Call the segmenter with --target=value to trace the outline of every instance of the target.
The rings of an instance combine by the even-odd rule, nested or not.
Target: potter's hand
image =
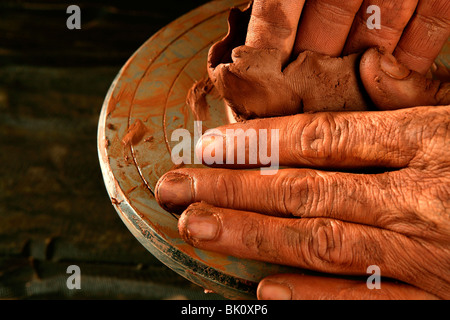
[[[450,106],[436,107],[421,107],[391,111],[303,114],[286,117],[253,120],[218,128],[225,135],[227,129],[279,130],[280,165],[301,167],[303,169],[280,169],[276,175],[261,175],[259,171],[219,169],[180,169],[168,173],[161,178],[156,189],[157,201],[168,210],[181,212],[187,207],[179,221],[179,230],[184,240],[196,247],[239,257],[260,260],[339,275],[366,275],[368,266],[377,265],[383,276],[402,281],[410,285],[382,281],[380,290],[369,290],[364,282],[297,275],[277,275],[264,280],[259,285],[259,298],[324,299],[367,299],[450,298]],[[373,174],[349,173],[353,170],[368,167],[389,169]],[[203,137],[203,149],[212,147],[211,143],[222,139]]]
[[[292,53],[296,56],[301,52],[307,50],[332,56],[346,55],[364,50],[370,47],[383,46],[408,68],[423,74],[427,72],[450,35],[450,4],[448,0],[405,0],[401,1],[361,0],[344,1],[336,0],[305,0],[275,0],[254,0],[252,15],[247,34],[246,45],[257,48],[276,48],[282,50],[283,62],[288,60]],[[369,29],[367,23],[372,11],[367,12],[368,6],[377,5],[380,9],[381,29]]]
[[[182,169],[171,172],[162,177],[157,188],[157,200],[170,211],[181,210],[191,203],[205,201],[210,205],[194,204],[183,213],[179,226],[183,238],[196,247],[245,258],[256,259],[336,274],[366,275],[367,266],[378,265],[382,275],[403,281],[442,298],[450,298],[450,160],[450,106],[417,108],[375,113],[322,113],[252,121],[226,127],[237,129],[280,129],[280,165],[342,169],[366,167],[388,167],[391,171],[375,174],[357,174],[306,169],[286,169],[273,176],[262,176],[259,171],[238,171],[222,169]],[[291,298],[399,298],[430,298],[428,294],[413,287],[382,282],[382,290],[368,290],[364,283],[297,276],[281,275],[264,280],[260,286],[260,298],[279,297],[270,285],[279,283],[291,287]],[[224,134],[226,128],[220,128]]]
[[[399,95],[395,85],[391,87],[391,81],[381,83],[379,74],[387,74],[397,80],[411,80],[415,83],[428,70],[450,34],[450,2],[446,0],[434,0],[420,1],[416,9],[417,0],[391,1],[366,0],[361,6],[361,1],[307,0],[304,9],[302,0],[255,0],[251,11],[231,10],[229,32],[226,37],[212,46],[208,58],[208,73],[215,87],[238,117],[244,119],[295,114],[304,112],[384,110],[415,106],[448,105],[450,98],[437,95],[435,100],[422,101],[415,92],[413,86],[406,90],[404,99],[398,99]],[[368,6],[374,4],[381,8],[381,29],[368,30],[364,17]],[[424,79],[419,87],[428,87],[437,92],[436,83]],[[379,46],[385,49],[366,49],[371,46]],[[367,92],[373,99],[368,99]]]

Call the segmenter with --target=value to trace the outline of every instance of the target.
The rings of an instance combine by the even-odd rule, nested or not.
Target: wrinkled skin
[[[304,114],[283,118],[254,120],[219,128],[225,136],[226,128],[280,128],[280,150],[290,150],[280,153],[280,165],[298,167],[333,168],[337,171],[323,171],[315,169],[284,169],[272,176],[263,176],[257,171],[237,171],[224,169],[180,169],[168,173],[160,179],[157,189],[157,199],[168,211],[181,212],[190,204],[179,223],[180,232],[185,240],[196,247],[245,258],[255,259],[336,274],[365,275],[368,265],[380,266],[381,275],[404,281],[424,290],[411,289],[405,296],[398,293],[405,288],[395,286],[380,298],[431,298],[430,293],[440,298],[450,298],[450,150],[450,107],[422,107],[397,111],[373,113],[332,113]],[[374,174],[357,174],[340,171],[362,167],[389,167],[391,171]],[[364,298],[374,298],[381,293],[361,286],[355,293]],[[300,290],[292,292],[293,298],[301,298],[304,293]],[[217,224],[212,232],[209,220]]]
[[[288,167],[272,175],[261,175],[259,171],[245,171],[235,164],[212,169],[181,169],[172,171],[162,176],[156,187],[156,200],[168,211],[182,213],[179,222],[179,231],[184,240],[196,247],[239,257],[272,262],[327,273],[326,278],[319,275],[283,274],[270,276],[259,282],[258,299],[450,299],[450,113],[448,84],[424,77],[450,31],[450,2],[437,0],[364,1],[365,7],[358,8],[362,1],[310,0],[300,13],[304,2],[296,0],[255,0],[245,46],[264,50],[278,48],[283,66],[288,65],[291,57],[308,50],[331,56],[346,55],[375,46],[385,46],[385,51],[373,49],[367,51],[360,60],[360,75],[365,91],[380,109],[390,111],[352,112],[322,112],[244,121],[218,128],[225,136],[227,128],[279,130],[280,165]],[[387,17],[380,32],[371,33],[357,24],[369,4],[379,4]],[[366,286],[367,268],[373,265],[379,266],[382,276],[403,281],[399,283],[383,278],[380,290],[371,290]],[[205,135],[197,146],[197,153],[207,157],[203,151],[212,144],[227,141]],[[276,5],[289,19],[272,19],[264,9],[269,4]],[[328,41],[313,42],[321,33],[334,35]],[[324,15],[339,16],[339,23],[329,25]],[[362,280],[348,279],[344,275],[362,276]],[[298,27],[290,24],[298,20],[301,14],[302,20]],[[287,21],[287,25],[277,25],[278,21]],[[256,106],[256,112],[265,108]],[[316,10],[318,6],[328,10]]]

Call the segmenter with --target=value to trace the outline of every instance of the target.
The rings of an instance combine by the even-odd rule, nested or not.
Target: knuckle
[[[241,183],[240,176],[236,175],[233,179],[229,179],[224,173],[219,173],[216,177],[214,184],[214,203],[218,204],[218,205],[223,207],[228,208],[235,206],[237,201],[237,195],[239,194],[238,189],[238,185]]]
[[[439,227],[445,226],[448,219],[446,212],[450,212],[450,195],[449,180],[444,177],[438,178],[431,176],[421,174],[419,170],[409,169],[398,173],[389,173],[387,176],[389,180],[389,191],[384,203],[390,208],[389,213],[380,215],[376,222],[376,224],[386,229],[411,237],[416,237],[424,239],[429,239],[433,238],[440,239],[442,234],[446,232]],[[436,213],[430,216],[430,212]]]
[[[313,116],[311,121],[298,130],[297,141],[300,142],[299,148],[302,158],[312,158],[316,160],[329,161],[332,155],[336,156],[342,154],[342,149],[348,139],[348,120],[339,121],[335,121],[335,116],[329,113],[323,113]]]
[[[450,210],[450,179],[444,177],[442,178],[433,178],[427,182],[428,178],[422,180],[421,186],[417,186],[413,185],[408,188],[411,194],[417,194],[413,199],[406,199],[410,212],[408,224],[413,231],[411,233],[415,236],[425,239],[434,238],[440,238],[445,234],[449,224]],[[431,211],[435,214],[430,215]]]
[[[255,6],[253,12],[252,10],[253,27],[256,31],[260,31],[262,35],[263,33],[268,31],[273,34],[277,34],[281,39],[286,38],[290,36],[294,30],[287,19],[279,19],[280,14],[270,15],[267,14],[267,10]],[[281,8],[279,13],[282,13]]]
[[[333,17],[338,23],[347,19],[354,17],[361,5],[362,0],[355,1],[344,1],[346,2],[338,1],[322,1],[312,2],[313,7],[319,16]]]
[[[323,202],[323,194],[324,182],[322,178],[312,173],[307,172],[305,177],[292,177],[282,178],[280,185],[281,198],[284,212],[293,216],[304,217],[310,217],[324,214],[319,210],[322,210],[321,206]]]
[[[424,26],[428,27],[429,30],[438,30],[442,33],[442,30],[447,30],[450,25],[450,20],[448,17],[439,15],[440,14],[430,15],[426,15],[421,13],[417,13],[417,17]]]
[[[450,3],[446,0],[430,0],[419,4],[417,9],[416,16],[422,25],[429,28],[426,28],[432,32],[440,30],[440,31],[445,30],[447,31],[450,24]]]
[[[250,251],[255,251],[260,256],[266,257],[273,255],[273,250],[269,249],[270,244],[266,240],[264,229],[264,226],[260,222],[260,221],[249,218],[250,219],[243,219],[242,223],[241,243]]]
[[[414,164],[416,168],[423,169],[426,167],[430,169],[441,169],[449,166],[449,162],[445,160],[448,159],[450,155],[450,150],[446,147],[448,140],[450,137],[450,113],[447,107],[436,107],[434,108],[426,108],[428,112],[424,114],[420,114],[415,120],[410,122],[407,129],[408,132],[413,135],[413,139],[416,145],[416,150],[414,160]]]
[[[308,241],[307,249],[311,258],[311,263],[314,265],[329,266],[333,266],[333,268],[346,268],[353,263],[350,253],[344,247],[344,240],[343,226],[340,221],[328,219],[313,219],[311,228],[312,232],[310,241]]]

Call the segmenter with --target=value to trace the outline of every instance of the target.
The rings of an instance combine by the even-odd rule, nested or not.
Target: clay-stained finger
[[[298,29],[296,41],[294,48],[294,54],[295,56],[302,52],[307,50],[335,57],[340,56],[344,47],[348,35],[356,14],[361,6],[362,0],[340,1],[342,0],[308,0],[305,5]]]
[[[409,214],[405,214],[397,200],[392,198],[393,191],[390,182],[390,174],[366,175],[322,171],[306,169],[282,169],[275,175],[261,175],[259,171],[239,171],[223,169],[198,169],[186,168],[168,172],[159,181],[156,188],[156,198],[159,204],[170,212],[180,213],[192,203],[203,201],[217,207],[256,212],[268,215],[286,217],[317,218],[330,218],[369,225],[398,231],[399,221],[406,219],[411,222],[414,218]]]
[[[390,277],[403,281],[407,279],[415,284],[423,276],[413,279],[412,275],[416,270],[404,269],[401,260],[405,253],[424,254],[425,250],[408,238],[393,232],[367,226],[343,222],[338,220],[317,218],[291,219],[267,216],[255,213],[214,207],[205,203],[197,203],[190,206],[181,216],[178,225],[179,232],[184,241],[197,248],[242,258],[281,264],[314,271],[345,275],[365,275],[368,267],[372,265],[378,266],[383,271],[383,276]]]
[[[406,28],[398,45],[394,53],[395,57],[408,68],[425,75],[428,71],[444,45],[448,41],[450,34],[450,1],[446,0],[421,0],[418,5],[416,12],[412,19]]]
[[[371,47],[384,46],[388,52],[392,53],[396,47],[402,35],[404,29],[413,15],[418,2],[418,0],[405,0],[401,1],[395,0],[365,0],[356,16],[345,46],[343,53],[345,55],[362,51]],[[380,25],[376,26],[378,16],[380,20]]]
[[[264,279],[259,283],[257,291],[258,299],[263,300],[434,300],[438,299],[436,296],[412,286],[406,284],[396,283],[384,278],[377,283],[375,280],[367,282],[372,273],[370,273],[364,278],[358,280],[298,274],[285,274],[270,276]]]
[[[252,13],[248,27],[247,36],[245,44],[250,47],[262,49],[279,49],[282,54],[282,61],[284,65],[287,62],[292,52],[296,36],[297,29],[302,10],[305,0],[256,0],[253,2]]]
[[[421,107],[401,110],[378,112],[337,112],[309,114],[300,114],[292,116],[251,120],[224,126],[216,128],[214,136],[207,133],[197,143],[196,151],[198,159],[202,158],[205,164],[231,168],[248,167],[258,167],[263,164],[260,155],[271,155],[271,163],[278,161],[278,165],[283,166],[336,169],[352,169],[374,167],[398,169],[408,166],[415,156],[419,146],[411,130],[425,130],[419,126],[412,129],[407,125],[414,119],[420,122],[421,117],[426,119],[432,107]],[[231,162],[232,156],[236,157],[243,152],[250,159],[243,165],[236,165],[239,161]],[[214,159],[211,150],[223,150],[221,164],[210,162]],[[259,159],[255,164],[249,156],[259,155]]]
[[[375,105],[381,110],[391,110],[419,106],[450,105],[450,83],[444,83],[438,80],[432,80],[417,72],[410,70],[396,59],[391,54],[375,49],[369,49],[363,56],[361,60],[360,73],[363,84]]]

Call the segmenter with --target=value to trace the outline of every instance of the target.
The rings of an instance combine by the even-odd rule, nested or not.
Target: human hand
[[[312,169],[285,169],[272,176],[261,176],[258,171],[234,171],[223,169],[181,169],[170,172],[161,178],[156,189],[157,200],[166,210],[183,212],[178,227],[184,239],[196,247],[241,257],[289,265],[336,275],[366,275],[367,266],[378,265],[383,276],[403,281],[406,285],[384,280],[381,290],[369,290],[362,281],[306,275],[275,275],[263,280],[258,287],[258,297],[264,299],[416,299],[449,298],[450,284],[449,232],[450,190],[448,151],[450,105],[436,108],[426,107],[378,113],[331,113],[309,114],[273,119],[261,119],[219,128],[225,134],[225,129],[280,129],[280,164],[285,166],[308,167]],[[422,1],[404,33],[379,33],[375,39],[388,39],[386,53],[372,50],[361,60],[360,71],[365,88],[381,109],[394,109],[419,105],[449,104],[449,85],[431,81],[421,76],[424,72],[414,66],[433,62],[432,50],[423,50],[428,54],[418,58],[406,53],[420,37],[403,40],[409,34],[418,35],[432,25],[428,21],[438,21],[434,28],[448,29],[448,5],[440,1]],[[330,50],[341,45],[343,54],[356,50],[353,44],[365,45],[363,39],[375,40],[364,35],[359,41],[331,42],[325,49]],[[301,50],[301,38],[298,33],[293,41],[283,36],[275,48],[286,48],[283,43],[293,43],[285,57],[289,60],[290,50]],[[411,60],[410,66],[420,72],[411,72],[396,61],[389,52],[401,59],[402,54]],[[387,168],[384,172],[369,174],[349,173],[366,167]],[[364,30],[350,24],[348,40]],[[215,142],[215,138],[203,137],[203,148]],[[338,40],[345,27],[329,30],[338,33],[331,38]],[[279,30],[273,27],[259,30],[261,35],[267,37],[271,30]],[[273,1],[277,7],[289,6],[289,1]],[[298,29],[310,24],[305,17]],[[312,31],[326,30],[316,24]],[[441,22],[437,11],[445,15]],[[315,56],[313,62],[325,61]],[[310,10],[306,5],[303,16]],[[308,48],[320,52],[320,48]]]
[[[396,100],[399,95],[388,86],[380,86],[376,75],[385,70],[380,62],[390,62],[391,68],[399,70],[401,79],[420,77],[428,70],[450,34],[450,6],[447,1],[421,1],[416,9],[417,0],[400,1],[366,1],[361,5],[362,1],[310,0],[303,9],[303,1],[255,0],[251,14],[233,10],[230,15],[230,32],[225,39],[212,46],[208,60],[208,71],[211,79],[228,104],[238,116],[245,119],[293,114],[304,112],[331,111],[362,111],[375,107],[382,110],[423,105],[447,104],[446,101],[430,101],[419,105],[420,97],[399,104]],[[365,24],[366,8],[373,4],[380,5],[382,25],[380,30],[369,30]],[[382,101],[367,99],[364,91],[382,91],[385,97]],[[384,46],[383,51],[370,50],[362,56],[356,53],[371,46]],[[344,53],[344,58],[329,58]],[[422,37],[427,29],[427,36]]]
[[[450,298],[450,106],[403,109],[395,111],[303,114],[286,117],[253,120],[217,128],[226,136],[226,129],[264,129],[279,129],[280,165],[315,168],[311,169],[280,169],[276,175],[261,175],[259,171],[218,169],[180,169],[169,172],[160,179],[156,188],[156,199],[167,211],[183,213],[179,221],[179,230],[184,240],[196,247],[238,257],[265,261],[338,275],[366,275],[367,266],[375,265],[380,268],[382,276],[402,281],[412,286],[382,281],[381,290],[369,290],[364,282],[297,275],[276,275],[262,281],[258,291],[260,298],[324,299],[395,299]],[[199,144],[198,153],[220,140],[204,136]],[[360,168],[387,168],[375,174],[350,173]],[[272,289],[283,285],[285,290]]]
[[[372,47],[384,47],[388,53],[393,53],[397,60],[408,68],[422,74],[426,74],[441,50],[450,35],[450,3],[445,0],[404,0],[400,1],[366,0],[354,0],[348,1],[328,0],[288,0],[254,0],[251,19],[248,28],[245,45],[256,48],[279,48],[282,53],[282,61],[287,62],[292,55],[296,56],[303,51],[311,51],[334,57],[344,56],[365,50]],[[373,5],[380,7],[381,29],[369,29],[366,24],[370,15],[366,9]]]

